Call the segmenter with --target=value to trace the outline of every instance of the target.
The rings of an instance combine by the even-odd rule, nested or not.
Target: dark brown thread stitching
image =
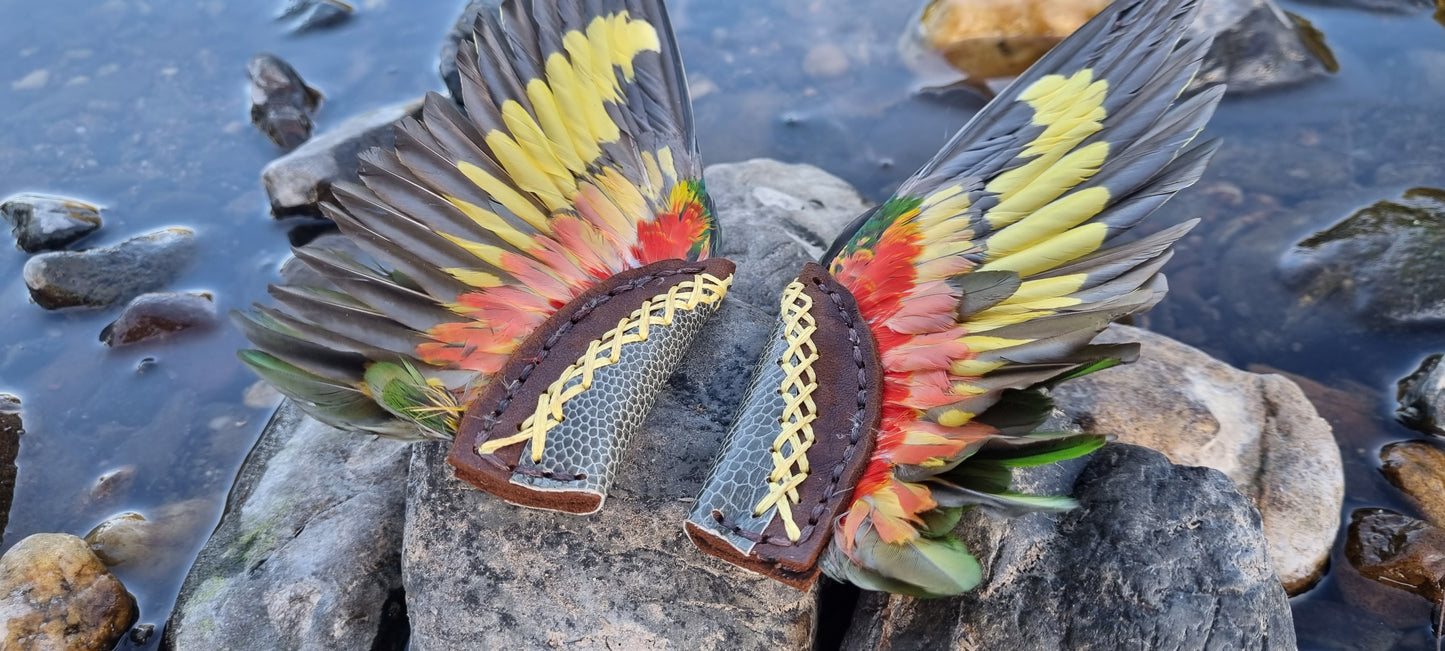
[[[696,274],[706,270],[702,265],[661,271],[635,279],[612,289],[607,293],[592,299],[552,333],[534,360],[530,361],[507,387],[507,391],[492,413],[483,417],[483,427],[478,441],[487,440],[501,416],[537,366],[546,359],[552,349],[561,341],[564,334],[598,308],[614,298],[641,288],[653,281],[684,274]],[[493,453],[479,458],[514,473],[547,478],[562,482],[586,480],[587,474],[573,474],[523,469],[517,464],[507,464],[500,461]]]
[[[848,329],[855,364],[858,370],[857,410],[852,419],[854,423],[849,444],[844,450],[841,461],[834,466],[828,489],[822,493],[822,497],[811,513],[808,526],[800,530],[800,538],[796,543],[783,537],[778,543],[771,540],[780,537],[754,534],[747,531],[735,522],[729,523],[719,511],[713,510],[713,518],[722,526],[733,534],[755,543],[777,547],[790,547],[804,543],[817,528],[818,519],[826,510],[828,501],[837,494],[837,486],[841,479],[841,475],[854,453],[862,435],[863,421],[867,406],[867,376],[862,350],[862,343],[856,324],[836,290],[815,279],[814,284],[818,289],[828,295]],[[776,560],[760,553],[759,558],[766,560]]]

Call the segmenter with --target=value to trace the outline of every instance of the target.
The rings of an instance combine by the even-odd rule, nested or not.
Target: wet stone
[[[1291,86],[1324,76],[1331,67],[1332,57],[1321,42],[1313,42],[1307,27],[1283,11],[1273,0],[1212,0],[1204,3],[1191,29],[1193,35],[1213,35],[1215,39],[1191,88],[1225,82],[1229,94],[1244,94]]]
[[[38,194],[21,194],[10,197],[0,204],[0,215],[12,225],[12,232],[20,249],[29,253],[60,249],[100,228],[102,224],[99,207],[80,200],[58,196]]]
[[[1445,322],[1445,225],[1445,191],[1431,188],[1417,188],[1407,191],[1400,200],[1381,201],[1360,210],[1339,223],[1298,243],[1280,259],[1280,267],[1284,281],[1306,301],[1336,304],[1360,322],[1378,328],[1397,328],[1437,326]]]
[[[399,120],[418,111],[421,104],[418,100],[370,111],[347,120],[331,131],[312,138],[296,149],[266,165],[262,171],[262,181],[270,200],[272,213],[278,217],[300,214],[320,215],[319,202],[331,199],[331,185],[345,181],[358,181],[359,156],[363,151],[375,147],[389,147],[393,141],[393,125]]]
[[[1380,459],[1383,464],[1383,472],[1390,482],[1406,494],[1428,520],[1437,527],[1445,527],[1445,450],[1438,445],[1424,441],[1405,441],[1388,444],[1380,451]]]
[[[285,22],[292,33],[302,33],[334,27],[346,22],[354,12],[354,6],[339,0],[290,0],[277,19]]]
[[[54,309],[69,307],[104,307],[127,301],[141,294],[158,289],[172,282],[194,259],[196,252],[194,232],[186,228],[168,228],[132,238],[115,245],[75,252],[53,252],[36,255],[25,263],[23,274],[33,300],[43,308]]]
[[[17,474],[16,460],[24,430],[21,413],[21,400],[15,395],[0,393],[0,535],[4,532],[13,498]]]
[[[308,86],[290,64],[270,53],[262,53],[252,58],[247,65],[247,73],[250,80],[251,122],[277,145],[285,149],[292,149],[309,138],[313,129],[312,115],[316,112],[323,97],[319,91]]]
[[[1346,553],[1350,563],[1361,575],[1382,584],[1420,596],[1434,604],[1437,610],[1445,603],[1445,530],[1425,522],[1384,509],[1358,509],[1352,513],[1346,546]]]
[[[136,620],[137,612],[133,598],[80,538],[66,534],[35,534],[20,541],[0,558],[0,649],[64,649],[76,651],[110,651]]]
[[[1396,414],[1402,423],[1418,431],[1445,437],[1445,368],[1440,365],[1442,354],[1435,354],[1426,358],[1415,372],[1397,383],[1398,408]]]
[[[214,324],[217,318],[216,308],[212,296],[208,293],[152,293],[138,296],[128,304],[117,319],[103,329],[99,339],[107,345],[115,347],[168,338],[183,331],[206,328]]]

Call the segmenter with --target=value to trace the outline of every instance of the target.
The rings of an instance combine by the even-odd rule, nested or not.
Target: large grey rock
[[[816,598],[697,553],[679,526],[712,462],[775,318],[750,302],[769,306],[805,260],[815,257],[824,236],[809,229],[835,229],[861,211],[861,202],[842,181],[809,167],[753,161],[707,169],[710,191],[725,222],[725,251],[775,251],[780,257],[764,273],[740,274],[726,303],[701,334],[628,450],[603,512],[587,518],[512,507],[455,479],[445,460],[446,444],[419,444],[410,475],[403,563],[413,647],[422,649],[567,646],[580,649],[684,648],[812,648],[816,617]],[[758,202],[750,184],[770,179],[764,190],[782,198]],[[747,226],[738,226],[731,217],[752,210]],[[754,258],[737,255],[741,270],[753,265]],[[762,227],[765,222],[791,220],[790,227]],[[805,190],[810,184],[833,189],[816,195]]]
[[[250,80],[251,119],[253,124],[277,145],[285,149],[294,148],[309,138],[313,127],[312,115],[316,112],[323,97],[321,93],[307,84],[289,63],[269,53],[260,53],[247,62],[247,73]]]
[[[179,293],[168,292],[143,294],[127,304],[115,321],[105,327],[100,334],[100,340],[107,345],[116,347],[168,338],[186,330],[206,329],[216,322],[216,309],[212,295],[206,292]]]
[[[12,232],[20,249],[30,253],[46,250],[59,249],[85,236],[101,227],[100,208],[80,200],[57,196],[27,193],[10,197],[0,204],[0,216],[12,225]]]
[[[23,269],[23,277],[34,301],[45,309],[82,306],[89,307],[104,307],[124,302],[146,292],[158,289],[173,281],[189,266],[196,254],[195,233],[189,228],[173,227],[131,238],[114,245],[76,252],[66,251],[39,254],[29,259]]]
[[[1397,417],[1406,425],[1420,431],[1439,436],[1445,436],[1445,365],[1439,364],[1445,356],[1434,354],[1424,359],[1416,370],[1397,382]]]
[[[337,182],[358,180],[359,153],[374,147],[389,147],[393,141],[393,125],[399,120],[418,111],[421,105],[421,99],[378,109],[350,118],[330,131],[307,141],[300,147],[266,165],[262,171],[262,182],[269,197],[272,211],[276,217],[303,214],[320,215],[318,204],[331,198],[330,189]]]
[[[722,235],[720,255],[740,262],[729,298],[746,302],[771,314],[778,313],[780,293],[795,277],[805,263],[818,260],[841,230],[855,218],[870,208],[871,204],[846,182],[812,165],[789,164],[767,159],[759,159],[742,163],[720,164],[707,167],[705,174],[709,192],[719,209]]]
[[[165,649],[272,648],[299,649],[342,648],[392,648],[399,630],[403,641],[405,623],[397,618],[401,600],[400,551],[405,475],[410,450],[404,443],[342,432],[307,417],[289,401],[276,412],[242,469],[221,521],[186,578],[165,634]]]
[[[1037,514],[1000,520],[980,513],[967,514],[962,524],[963,538],[979,557],[987,578],[975,591],[956,598],[927,600],[865,592],[843,649],[1244,649],[1294,649],[1295,641],[1288,600],[1271,567],[1258,513],[1225,475],[1211,469],[1171,465],[1164,456],[1144,448],[1116,443],[1075,462],[1017,473],[1019,489],[1028,492],[1073,493],[1081,507],[1057,516]]]
[[[1333,57],[1325,47],[1322,38],[1307,23],[1285,12],[1272,0],[1209,0],[1204,2],[1190,32],[1196,35],[1212,34],[1215,39],[1194,82],[1193,87],[1222,82],[1227,83],[1229,94],[1242,94],[1293,85],[1319,77],[1334,67]]]
[[[1283,376],[1248,373],[1234,368],[1172,339],[1136,328],[1115,325],[1099,341],[1140,341],[1142,349],[1139,361],[1063,384],[1055,391],[1057,404],[1091,432],[1114,436],[1120,441],[1149,447],[1165,453],[1175,463],[1210,467],[1225,473],[1260,509],[1271,558],[1283,584],[1292,593],[1308,588],[1323,571],[1339,525],[1344,483],[1341,454],[1328,423],[1321,419],[1297,385]]]

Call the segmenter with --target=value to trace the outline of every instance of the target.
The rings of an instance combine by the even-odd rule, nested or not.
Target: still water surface
[[[248,123],[245,61],[265,50],[289,60],[326,98],[316,128],[321,133],[350,116],[443,89],[436,71],[438,49],[460,3],[361,0],[356,18],[336,28],[295,35],[272,19],[276,8],[249,1],[0,0],[0,194],[48,190],[104,205],[105,227],[81,244],[102,245],[171,225],[196,229],[201,258],[170,290],[210,290],[223,312],[263,300],[301,220],[272,220],[258,171],[280,152]],[[1322,29],[1341,64],[1340,73],[1294,89],[1227,99],[1207,133],[1227,138],[1226,148],[1199,186],[1215,190],[1172,203],[1153,219],[1159,227],[1205,212],[1207,219],[1172,264],[1175,294],[1145,323],[1238,365],[1265,364],[1352,390],[1375,409],[1379,431],[1339,433],[1351,473],[1345,511],[1366,505],[1408,509],[1375,472],[1378,447],[1413,434],[1389,421],[1393,383],[1427,353],[1444,349],[1438,333],[1372,334],[1324,313],[1295,319],[1289,342],[1262,337],[1291,298],[1274,278],[1272,253],[1368,204],[1417,185],[1445,186],[1445,142],[1439,134],[1440,107],[1445,105],[1445,30],[1427,12],[1380,14],[1283,2]],[[255,379],[233,357],[243,339],[227,325],[155,345],[109,350],[97,338],[116,310],[47,312],[30,303],[20,272],[26,255],[0,245],[0,389],[23,397],[26,426],[15,502],[3,546],[36,532],[84,533],[113,513],[182,504],[200,517],[158,566],[118,572],[140,602],[142,622],[163,622],[191,559],[216,521],[235,472],[269,415],[270,407],[247,407],[242,395]],[[848,179],[876,201],[927,158],[983,101],[969,93],[919,94],[923,81],[900,62],[897,45],[915,7],[895,0],[683,0],[670,2],[694,89],[700,141],[708,163],[765,156],[816,165]],[[1304,648],[1419,648],[1429,642],[1427,626],[1391,627],[1355,611],[1329,579],[1294,603]],[[810,76],[802,62],[824,43],[847,60],[831,61],[833,77]],[[96,479],[117,468],[134,468],[133,482],[96,490]],[[1263,253],[1230,254],[1243,241]],[[1270,210],[1240,215],[1262,201]]]

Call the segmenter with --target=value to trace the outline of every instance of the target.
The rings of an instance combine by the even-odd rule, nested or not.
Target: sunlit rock
[[[60,249],[100,228],[102,224],[99,207],[77,199],[43,194],[21,194],[10,197],[0,204],[0,215],[12,225],[12,232],[20,249],[32,253],[40,251]]]
[[[1432,524],[1438,527],[1445,527],[1445,450],[1438,445],[1424,441],[1403,441],[1387,445],[1380,451],[1380,459],[1383,465],[1383,472],[1390,482],[1406,494]]]
[[[109,651],[136,619],[137,611],[133,598],[80,538],[66,534],[35,534],[20,541],[0,558],[0,638],[0,649],[64,649],[74,651]]]
[[[29,259],[24,266],[23,275],[33,300],[43,308],[52,309],[81,306],[88,307],[104,307],[127,301],[146,292],[161,288],[173,281],[189,266],[196,254],[195,233],[189,228],[168,228],[129,239],[119,244],[76,252],[67,251],[39,254]]]
[[[285,149],[292,149],[309,138],[313,127],[312,116],[318,108],[323,96],[319,91],[308,86],[290,64],[272,54],[262,53],[252,58],[247,65],[247,73],[250,80],[251,122],[277,145]]]
[[[1109,4],[1109,0],[933,0],[924,8],[917,26],[917,35],[928,48],[942,55],[952,65],[974,80],[1016,76]]]
[[[1055,390],[1056,403],[1089,431],[1162,451],[1175,463],[1210,467],[1224,472],[1259,509],[1273,565],[1286,589],[1293,594],[1311,586],[1324,570],[1338,528],[1344,485],[1341,453],[1330,428],[1294,383],[1279,375],[1259,375],[1241,371],[1174,340],[1145,330],[1115,325],[1098,342],[1138,341],[1143,344],[1139,361],[1064,383]]]
[[[209,293],[198,292],[194,293],[152,293],[138,296],[127,305],[116,320],[102,330],[100,340],[109,346],[116,347],[169,338],[183,331],[208,328],[216,322],[217,314],[213,298]]]

